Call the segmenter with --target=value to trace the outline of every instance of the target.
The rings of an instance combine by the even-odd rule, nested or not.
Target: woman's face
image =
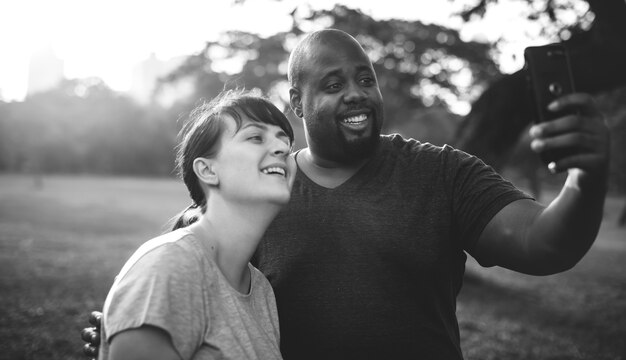
[[[225,115],[223,120],[225,125],[221,140],[220,150],[213,161],[213,171],[218,175],[219,189],[223,196],[235,201],[267,201],[279,204],[284,204],[288,202],[296,170],[295,162],[290,155],[291,144],[288,136],[279,126],[253,121],[243,114],[241,128],[237,130],[236,122],[232,117]]]

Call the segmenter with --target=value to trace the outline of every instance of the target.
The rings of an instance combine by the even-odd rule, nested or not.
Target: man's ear
[[[193,169],[196,175],[200,181],[209,185],[215,186],[219,184],[219,179],[217,174],[215,171],[213,162],[209,159],[205,158],[196,158],[193,162]]]
[[[303,116],[302,107],[302,103],[301,99],[300,90],[292,86],[289,90],[290,100],[290,104],[291,108],[295,115],[302,119]]]

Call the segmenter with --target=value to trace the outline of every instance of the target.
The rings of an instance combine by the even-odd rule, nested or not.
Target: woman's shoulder
[[[191,270],[193,262],[189,260],[198,256],[193,241],[189,232],[180,229],[160,235],[145,242],[132,254],[120,272],[119,276],[124,276],[132,268],[139,267],[143,269],[148,268],[154,270],[167,272],[175,268],[179,271],[189,268]]]
[[[138,248],[133,256],[143,257],[147,255],[156,256],[172,256],[182,252],[192,251],[189,237],[192,235],[184,229],[179,229],[158,236],[147,241]]]
[[[248,263],[248,267],[250,271],[251,276],[253,280],[257,281],[258,284],[263,286],[268,285],[270,284],[268,279],[265,276],[260,270],[250,263]]]
[[[252,285],[252,290],[257,293],[262,294],[265,296],[269,296],[273,297],[274,295],[272,287],[269,281],[261,271],[249,263],[248,266],[250,270],[252,281],[253,287]]]

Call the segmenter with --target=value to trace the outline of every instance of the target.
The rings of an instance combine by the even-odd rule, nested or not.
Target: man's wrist
[[[601,173],[591,173],[578,169],[570,169],[568,172],[568,176],[566,180],[565,186],[579,192],[586,194],[597,194],[603,196],[606,194],[608,187],[608,171]]]

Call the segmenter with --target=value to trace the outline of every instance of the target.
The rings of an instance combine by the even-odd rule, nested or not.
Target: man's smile
[[[356,130],[361,130],[367,127],[369,123],[367,114],[357,114],[359,115],[354,115],[343,118],[341,122],[343,125],[351,129]]]

